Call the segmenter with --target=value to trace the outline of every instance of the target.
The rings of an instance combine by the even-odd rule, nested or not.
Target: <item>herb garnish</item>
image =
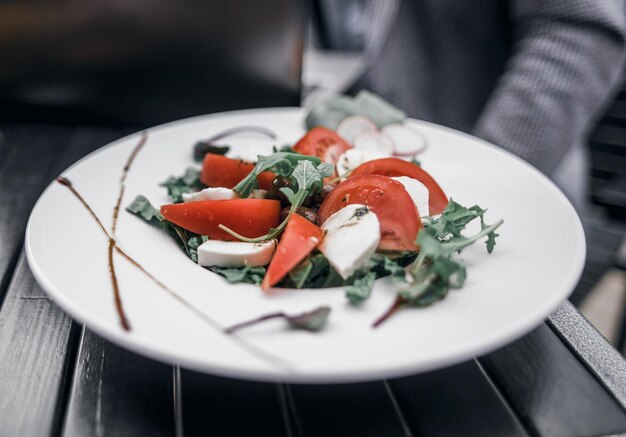
[[[487,225],[484,221],[485,210],[477,206],[466,208],[451,200],[440,217],[436,219],[430,218],[416,240],[416,244],[420,245],[420,250],[415,260],[406,270],[408,286],[399,291],[393,304],[381,317],[374,322],[373,327],[378,326],[401,308],[409,306],[425,306],[442,299],[446,296],[450,288],[458,288],[462,287],[466,278],[466,269],[464,264],[453,256],[483,237],[487,237],[486,243],[488,252],[491,253],[495,245],[495,238],[499,235],[494,232],[504,221],[500,220],[491,225]],[[470,237],[465,237],[461,233],[467,224],[477,218],[481,221],[481,231]]]
[[[289,315],[282,312],[271,313],[254,319],[237,324],[225,329],[225,332],[229,334],[241,329],[247,327],[269,320],[274,319],[281,318],[288,322],[288,323],[291,328],[304,330],[315,332],[321,330],[325,325],[331,310],[329,306],[322,306],[310,311],[295,315]]]

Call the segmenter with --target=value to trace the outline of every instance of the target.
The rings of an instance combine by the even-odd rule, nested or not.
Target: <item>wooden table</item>
[[[60,172],[83,155],[135,129],[85,126],[65,127],[32,125],[0,126],[0,334],[0,436],[196,436],[444,436],[501,435],[590,436],[626,433],[626,361],[566,302],[548,320],[526,336],[501,350],[456,366],[421,375],[363,384],[309,386],[248,382],[203,375],[144,358],[113,345],[73,321],[50,300],[32,278],[23,253],[23,238],[28,214],[41,191]]]

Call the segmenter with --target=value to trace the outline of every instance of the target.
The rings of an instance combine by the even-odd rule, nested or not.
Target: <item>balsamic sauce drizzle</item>
[[[163,283],[150,273],[138,262],[118,246],[114,234],[120,207],[124,192],[124,185],[127,174],[137,154],[146,142],[147,136],[144,132],[140,141],[134,149],[125,165],[123,174],[120,180],[120,191],[113,215],[112,233],[108,231],[90,206],[67,178],[58,175],[56,181],[69,189],[89,213],[108,239],[108,264],[114,296],[115,304],[121,326],[125,331],[130,331],[130,324],[123,308],[122,302],[113,261],[113,254],[114,250],[150,279],[160,288],[214,329],[228,337],[242,348],[261,359],[290,372],[294,370],[291,363],[260,348],[233,334],[227,333],[224,327]]]
[[[120,207],[122,202],[125,190],[125,183],[129,170],[133,163],[137,155],[142,148],[145,144],[148,138],[147,134],[148,133],[144,131],[138,143],[134,148],[129,157],[123,169],[122,175],[120,179],[119,186],[120,187],[118,196],[117,201],[113,210],[112,223],[111,228],[111,232],[115,237],[116,230]]]
[[[108,263],[112,286],[113,288],[115,305],[119,316],[121,325],[124,330],[129,331],[131,329],[122,304],[118,281],[116,275],[113,260],[113,250],[116,245],[115,240],[109,237],[108,244]]]
[[[92,217],[97,223],[108,239],[108,269],[113,290],[115,306],[122,327],[126,332],[131,330],[130,324],[124,310],[119,289],[119,285],[116,277],[113,259],[113,248],[118,249],[115,239],[111,236],[93,210],[80,194],[76,190],[68,179],[62,176],[58,176],[55,180],[62,185],[67,187],[87,210]]]

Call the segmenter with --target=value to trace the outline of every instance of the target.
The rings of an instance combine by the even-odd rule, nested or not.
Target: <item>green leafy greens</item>
[[[159,185],[166,187],[168,194],[172,199],[173,203],[180,203],[183,201],[182,194],[187,193],[194,192],[206,187],[200,182],[200,171],[193,168],[188,168],[182,176],[177,177],[171,176]]]
[[[302,155],[294,152],[288,152],[280,151],[267,156],[259,156],[257,163],[253,170],[241,181],[233,188],[242,197],[248,197],[252,191],[258,188],[257,176],[266,171],[271,171],[279,175],[287,177],[291,176],[298,164],[304,161],[308,161],[317,166],[321,165],[321,161],[318,157]]]
[[[207,268],[213,272],[222,276],[230,283],[246,283],[256,285],[260,285],[265,275],[266,271],[265,267],[261,266],[226,267],[212,266]]]

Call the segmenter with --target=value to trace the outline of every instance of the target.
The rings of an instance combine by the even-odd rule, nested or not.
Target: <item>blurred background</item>
[[[110,0],[0,0],[0,131],[15,132],[21,125],[24,136],[35,126],[122,126],[129,131],[189,116],[242,108],[306,105],[332,93],[354,92],[367,66],[363,56],[367,23],[365,0],[273,0],[270,4],[253,0],[212,1],[134,0],[130,1]],[[626,72],[622,72],[622,86],[595,125],[586,145],[591,157],[588,201],[589,206],[588,259],[583,276],[571,299],[602,333],[622,352],[626,351],[626,107]]]

